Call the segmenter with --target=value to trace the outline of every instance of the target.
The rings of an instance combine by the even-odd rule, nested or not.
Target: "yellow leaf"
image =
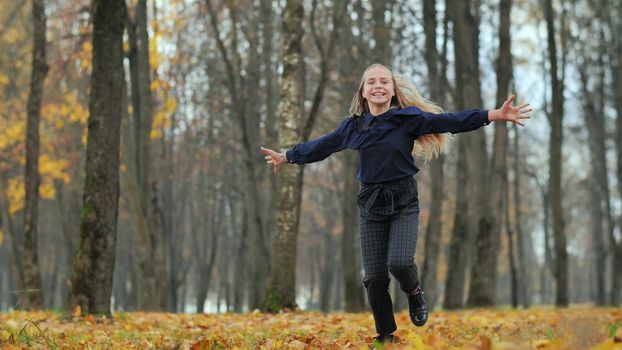
[[[159,80],[154,80],[151,82],[150,89],[152,92],[154,91],[157,91],[159,87]]]
[[[19,142],[23,142],[25,138],[25,129],[26,125],[25,120],[21,121],[17,121],[10,123],[4,131],[0,131],[0,150]]]
[[[80,68],[83,70],[85,70],[89,68],[90,64],[91,63],[86,60],[82,60],[80,63]]]
[[[25,190],[23,180],[20,176],[20,178],[9,179],[8,183],[8,187],[6,193],[8,198],[9,204],[9,211],[11,215],[12,215],[21,210],[24,206]]]
[[[51,182],[47,181],[42,183],[39,189],[39,193],[41,198],[46,199],[53,199],[55,196],[55,188]]]
[[[88,135],[88,130],[85,126],[85,128],[83,128],[83,134],[82,132],[81,142],[83,146],[85,146],[87,145]]]
[[[162,137],[162,132],[160,130],[156,129],[152,129],[150,133],[150,138],[152,139],[156,139]]]
[[[1,229],[0,230],[0,246],[2,246],[3,242],[3,237],[4,235]]]
[[[176,108],[177,106],[177,102],[175,98],[171,96],[169,96],[166,101],[165,104],[164,108],[168,113],[172,113]]]
[[[69,107],[66,105],[64,104],[60,106],[60,108],[59,112],[61,117],[67,117],[65,116],[69,115]]]
[[[4,37],[4,41],[8,44],[13,44],[20,40],[20,32],[17,28],[13,27],[5,31]]]
[[[85,41],[82,46],[82,49],[86,52],[90,54],[91,52],[92,54],[92,43],[89,41]]]
[[[75,317],[80,317],[81,315],[81,309],[80,305],[76,305],[72,314]]]

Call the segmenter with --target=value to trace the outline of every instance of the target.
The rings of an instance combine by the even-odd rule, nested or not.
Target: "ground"
[[[375,333],[371,313],[327,313],[300,311],[266,314],[260,312],[192,315],[182,314],[129,312],[114,314],[113,318],[83,316],[76,310],[73,314],[49,311],[0,313],[0,349],[246,349],[367,349]],[[610,308],[574,307],[568,309],[534,308],[528,310],[476,309],[449,312],[445,311],[432,312],[426,326],[419,328],[411,324],[406,311],[396,314],[400,344],[386,345],[386,349],[622,349],[622,310]]]

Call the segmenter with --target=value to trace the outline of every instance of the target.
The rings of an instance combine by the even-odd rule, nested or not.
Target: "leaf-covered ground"
[[[116,313],[113,319],[74,316],[52,312],[16,312],[0,314],[0,348],[5,349],[278,349],[368,349],[374,334],[373,320],[370,312],[357,314],[296,311],[273,315],[256,312],[240,314],[204,314],[200,315],[155,313]],[[397,314],[399,344],[386,345],[386,349],[622,349],[622,311],[618,309],[589,308],[549,309],[534,309],[520,311],[487,309],[450,312],[433,312],[427,325],[421,328],[412,326],[405,311]]]

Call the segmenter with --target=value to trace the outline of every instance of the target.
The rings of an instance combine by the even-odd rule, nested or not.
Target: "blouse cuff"
[[[480,110],[478,114],[479,119],[481,122],[481,126],[489,125],[491,122],[488,118],[489,110]]]
[[[293,150],[289,150],[285,152],[285,161],[290,164],[293,164]]]

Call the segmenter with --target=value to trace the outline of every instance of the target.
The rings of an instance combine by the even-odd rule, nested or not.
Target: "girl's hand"
[[[270,149],[262,147],[260,147],[260,152],[266,155],[265,159],[268,164],[273,164],[274,166],[274,173],[277,173],[279,169],[282,164],[286,163],[286,160],[284,152],[280,153]]]
[[[524,103],[516,107],[510,106],[515,99],[515,95],[512,95],[504,102],[501,108],[489,111],[489,121],[509,121],[518,125],[524,126],[521,120],[532,118],[526,114],[532,111],[528,103]]]

